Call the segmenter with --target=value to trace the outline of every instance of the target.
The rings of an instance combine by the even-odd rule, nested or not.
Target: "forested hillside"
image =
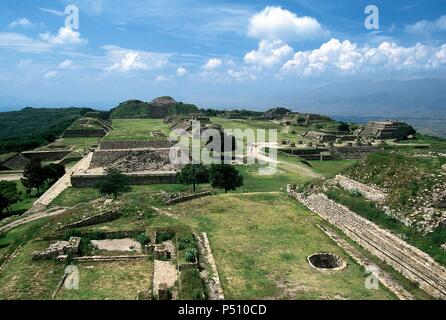
[[[161,119],[171,115],[195,113],[199,112],[199,109],[195,105],[178,102],[167,103],[162,105],[159,105],[138,100],[130,100],[122,103],[118,106],[112,110],[112,118],[119,119],[142,118],[148,118]]]
[[[70,126],[78,117],[86,113],[95,110],[84,108],[67,108],[55,109],[43,108],[39,109],[33,108],[26,108],[19,111],[0,113],[0,154],[16,151],[22,151],[38,147],[52,141],[58,136],[62,134],[66,128]]]

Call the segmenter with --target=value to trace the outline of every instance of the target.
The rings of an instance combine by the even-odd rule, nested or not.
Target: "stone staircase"
[[[402,274],[408,279],[417,283],[419,287],[434,297],[440,299],[446,299],[446,269],[435,261],[428,255],[420,250],[408,244],[398,237],[356,214],[345,207],[329,199],[324,194],[315,194],[305,197],[293,190],[288,189],[289,195],[295,198],[306,206],[311,210],[341,230],[354,241]]]

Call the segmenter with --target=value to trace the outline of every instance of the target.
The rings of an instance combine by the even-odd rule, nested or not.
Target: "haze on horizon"
[[[350,0],[341,7],[328,0],[312,1],[307,0],[274,2],[268,1],[152,0],[110,1],[98,0],[36,0],[31,4],[27,1],[3,1],[0,5],[0,110],[31,106],[84,106],[109,109],[121,101],[134,98],[149,101],[156,96],[169,95],[180,101],[190,102],[204,107],[265,109],[270,106],[282,105],[294,108],[306,108],[331,114],[351,113],[355,106],[365,112],[375,105],[390,108],[398,115],[407,107],[415,117],[426,112],[434,117],[444,113],[446,66],[446,4],[439,1],[374,1],[380,12],[379,30],[366,30],[364,9],[370,1]],[[79,30],[66,28],[64,9],[69,5],[78,6],[80,14]],[[422,83],[428,88],[415,96],[405,97],[404,92],[413,92]],[[387,80],[392,80],[392,92],[375,89],[388,86]],[[338,88],[336,93],[328,93],[330,87]]]

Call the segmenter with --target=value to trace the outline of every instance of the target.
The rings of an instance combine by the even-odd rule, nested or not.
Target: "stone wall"
[[[119,212],[111,211],[107,211],[81,220],[61,227],[61,229],[70,228],[77,228],[94,225],[107,222],[118,219],[120,217],[120,213]]]
[[[73,130],[69,129],[64,132],[63,137],[64,138],[93,137],[103,137],[107,134],[107,130],[89,130],[85,129]]]
[[[165,140],[142,141],[100,141],[100,150],[106,150],[127,149],[131,149],[154,148],[169,148],[173,145],[169,140],[165,139]]]
[[[329,147],[328,149],[334,159],[337,160],[362,159],[366,157],[369,153],[374,152],[382,151],[382,148],[374,146],[354,146],[350,147],[346,146],[347,147]]]
[[[288,194],[293,197],[333,225],[338,228],[357,243],[377,257],[391,266],[410,280],[418,284],[419,287],[434,297],[440,299],[446,299],[446,269],[435,261],[428,255],[420,250],[408,244],[398,237],[356,214],[345,207],[329,199],[324,194],[313,194],[305,196],[292,189],[288,186]]]
[[[135,185],[165,184],[171,184],[176,183],[177,179],[177,172],[165,172],[163,173],[152,173],[130,174],[126,174],[130,179],[130,184]],[[94,175],[80,174],[76,174],[71,177],[71,183],[73,187],[81,188],[90,187],[94,187],[103,175]]]
[[[12,158],[2,164],[2,167],[8,170],[23,170],[30,161],[29,159],[24,156],[21,153]]]
[[[337,175],[335,179],[343,189],[350,191],[357,191],[365,198],[369,200],[381,203],[385,200],[386,194],[379,190],[364,184],[341,175]]]
[[[56,151],[30,151],[22,152],[22,155],[30,160],[34,160],[39,159],[42,161],[57,161],[61,160],[69,154],[71,153],[71,150],[58,150]]]
[[[177,170],[171,162],[169,157],[170,149],[165,149],[145,149],[123,150],[101,150],[94,152],[90,167],[91,168],[115,168],[125,173],[139,172],[144,171],[173,171]]]
[[[212,195],[212,191],[205,191],[203,192],[193,194],[185,195],[184,195],[171,199],[167,200],[165,203],[169,205],[179,203],[196,199],[207,196]]]

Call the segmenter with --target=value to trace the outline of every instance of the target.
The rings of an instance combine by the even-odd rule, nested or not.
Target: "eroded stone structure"
[[[385,120],[387,121],[382,121],[370,122],[365,126],[359,130],[358,135],[367,139],[393,139],[400,138],[402,130],[408,129],[410,126],[407,124],[402,122],[390,120]]]
[[[81,238],[77,237],[73,237],[66,241],[58,241],[52,244],[46,249],[42,251],[37,251],[32,254],[33,260],[44,260],[59,259],[59,257],[69,255],[73,256],[79,254],[79,247]]]
[[[311,194],[307,196],[299,193],[290,186],[288,186],[288,194],[303,204],[343,232],[349,237],[374,255],[391,266],[410,280],[416,282],[421,288],[434,297],[441,299],[446,299],[446,269],[435,261],[430,256],[418,249],[408,244],[398,237],[356,214],[347,208],[329,199],[323,194]]]

